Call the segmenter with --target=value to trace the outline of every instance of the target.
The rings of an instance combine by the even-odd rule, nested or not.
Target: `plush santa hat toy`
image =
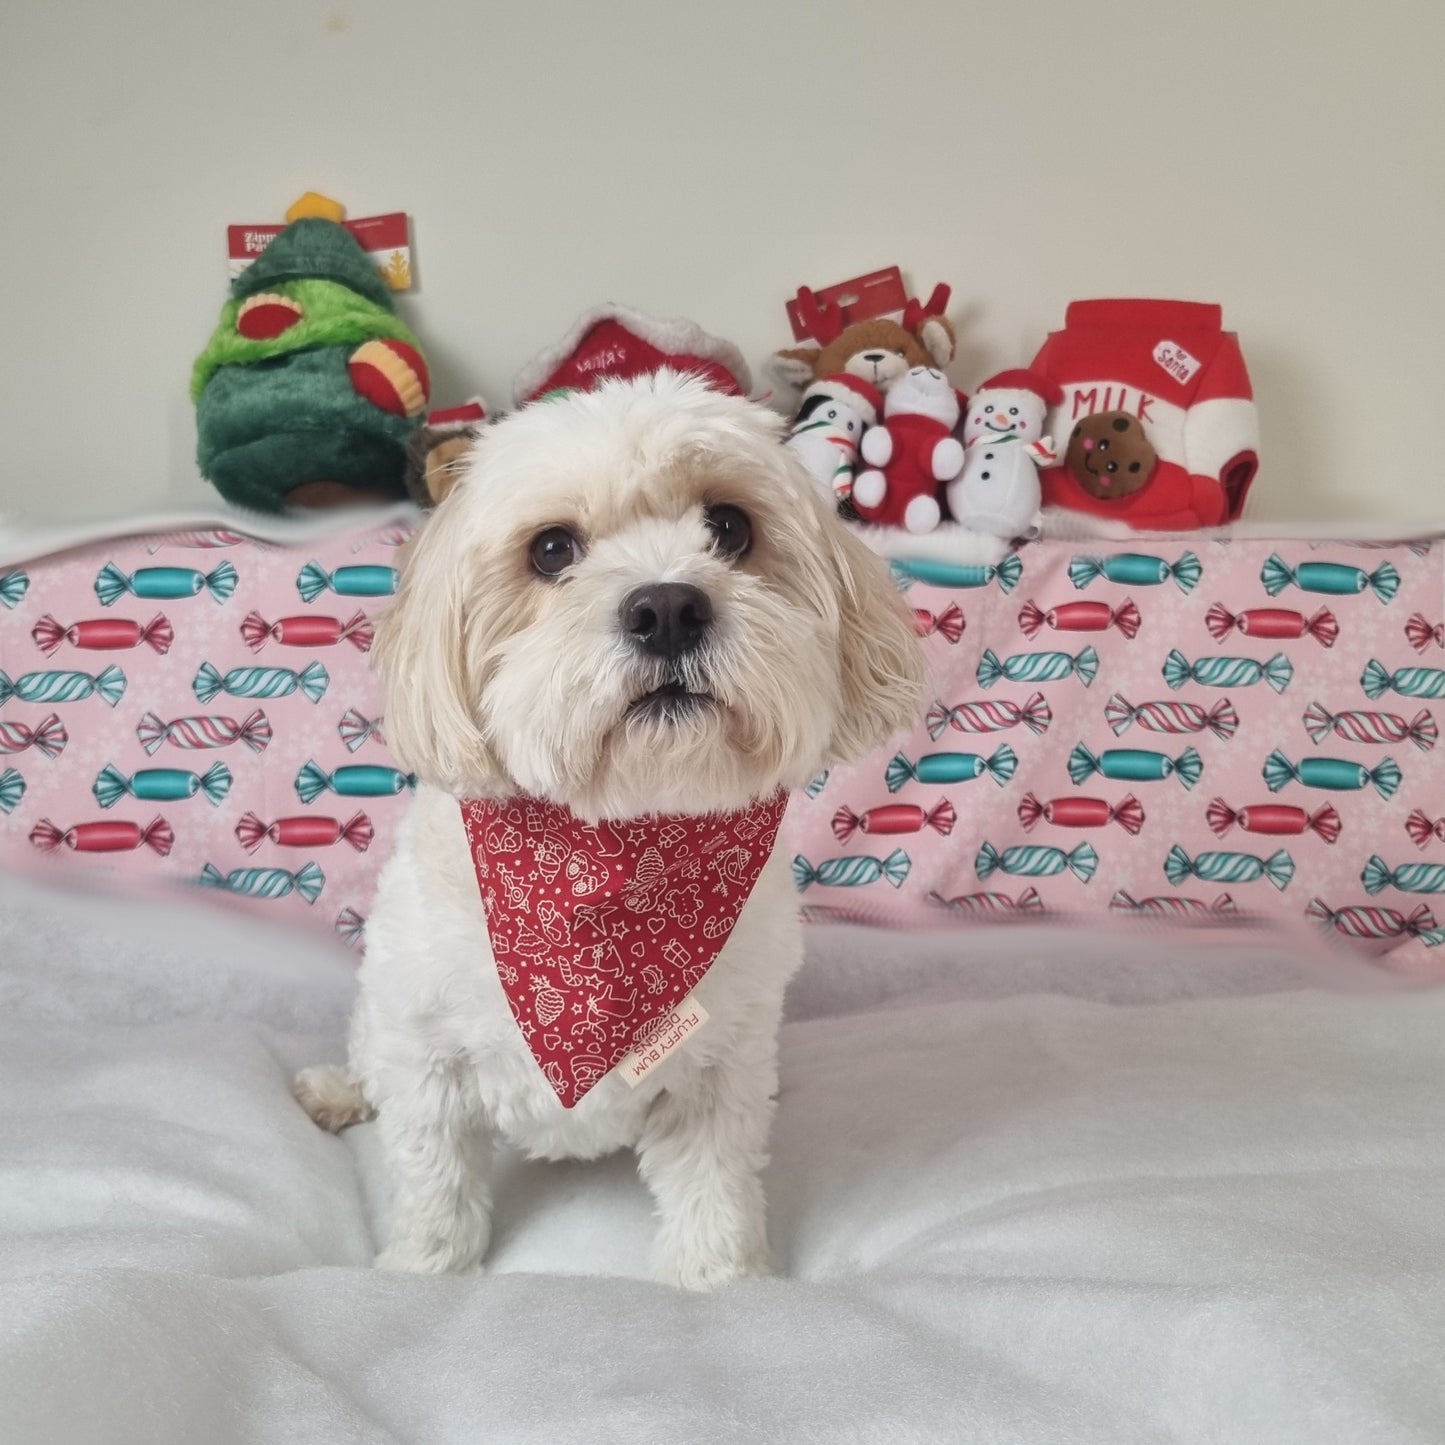
[[[801,403],[786,443],[797,452],[829,500],[844,502],[851,497],[859,444],[866,429],[876,423],[884,401],[878,389],[852,373],[834,373],[810,384],[803,393]]]
[[[514,387],[515,404],[520,407],[552,391],[568,389],[588,390],[604,377],[632,379],[666,368],[694,374],[725,393],[745,396],[751,388],[750,372],[740,350],[730,342],[714,337],[686,318],[658,318],[619,304],[605,303],[585,313],[559,342],[539,354],[518,373]]]

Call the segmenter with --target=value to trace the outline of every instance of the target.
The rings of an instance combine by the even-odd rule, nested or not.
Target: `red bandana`
[[[565,1108],[572,1107],[696,986],[721,951],[772,850],[788,797],[781,793],[732,813],[691,816],[654,816],[585,826],[565,808],[526,796],[502,801],[463,801],[461,806],[501,983],[528,1045]]]

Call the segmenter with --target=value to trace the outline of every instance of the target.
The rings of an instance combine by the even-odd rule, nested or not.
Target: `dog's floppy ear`
[[[830,764],[854,761],[885,741],[891,734],[916,722],[923,702],[925,662],[910,613],[892,581],[885,562],[866,547],[839,519],[825,516],[823,528],[824,548],[835,575],[840,617],[838,644],[843,692],[837,723],[829,746]]]
[[[460,796],[481,796],[499,787],[503,774],[482,730],[477,659],[468,651],[474,558],[467,555],[468,528],[464,524],[465,486],[451,489],[408,547],[394,604],[379,618],[371,658],[383,685],[383,723],[386,742],[396,758],[421,779]]]

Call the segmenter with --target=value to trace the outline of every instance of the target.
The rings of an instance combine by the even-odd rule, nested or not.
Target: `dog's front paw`
[[[474,1217],[453,1232],[439,1234],[426,1231],[396,1231],[387,1247],[374,1260],[376,1268],[395,1272],[429,1274],[469,1271],[480,1266],[489,1242],[489,1222]]]
[[[377,1269],[400,1273],[433,1274],[468,1271],[480,1267],[481,1251],[463,1252],[452,1246],[438,1242],[418,1243],[404,1241],[391,1244],[375,1257],[374,1265]]]
[[[726,1250],[672,1251],[659,1255],[653,1270],[657,1282],[695,1292],[708,1292],[718,1290],[742,1279],[762,1277],[772,1274],[773,1270],[765,1251],[740,1253]]]

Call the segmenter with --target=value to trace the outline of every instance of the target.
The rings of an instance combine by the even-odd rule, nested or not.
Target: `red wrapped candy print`
[[[1205,625],[1216,642],[1223,642],[1232,631],[1238,631],[1242,636],[1263,640],[1286,640],[1309,636],[1326,648],[1332,648],[1338,637],[1339,627],[1334,614],[1322,606],[1311,618],[1296,610],[1266,607],[1249,609],[1237,614],[1232,613],[1221,603],[1215,602],[1206,613]]]
[[[1130,598],[1116,605],[1100,601],[1076,600],[1059,604],[1046,610],[1040,608],[1031,600],[1025,603],[1018,616],[1019,628],[1032,639],[1044,625],[1056,631],[1099,632],[1115,627],[1127,639],[1132,640],[1137,634],[1142,621],[1139,610]]]
[[[1265,835],[1291,836],[1312,832],[1328,844],[1334,844],[1339,838],[1342,827],[1339,812],[1328,803],[1311,813],[1305,808],[1272,803],[1256,804],[1236,810],[1228,806],[1222,798],[1216,796],[1207,807],[1206,820],[1216,836],[1223,837],[1235,826],[1246,832]]]
[[[78,824],[62,830],[48,819],[42,818],[31,831],[29,839],[33,846],[44,852],[53,852],[63,845],[72,851],[90,853],[133,851],[145,846],[162,858],[169,854],[174,842],[173,830],[164,818],[158,817],[145,826],[129,821],[112,819]]]
[[[949,644],[958,644],[965,630],[965,616],[957,604],[950,604],[943,611],[936,613],[924,608],[913,609],[915,631],[919,637],[942,636]]]
[[[345,640],[362,652],[368,652],[373,642],[373,627],[366,615],[358,611],[348,622],[334,617],[307,614],[282,618],[274,623],[267,623],[258,612],[252,611],[240,624],[241,636],[253,653],[261,651],[270,640],[285,646],[304,647],[333,646]]]
[[[288,847],[327,847],[344,841],[359,853],[366,851],[373,839],[374,831],[371,820],[366,813],[359,811],[346,822],[330,817],[307,814],[280,818],[268,824],[249,810],[237,824],[235,830],[236,837],[247,852],[253,852],[265,841]]]
[[[833,816],[831,826],[839,842],[846,843],[857,831],[869,835],[915,833],[927,827],[944,836],[949,836],[956,822],[956,811],[946,797],[929,809],[918,805],[898,803],[879,805],[860,814],[845,806],[839,808]]]
[[[1131,793],[1115,805],[1098,798],[1067,796],[1041,803],[1031,791],[1024,796],[1017,809],[1020,822],[1025,831],[1031,831],[1040,820],[1056,826],[1078,828],[1101,827],[1111,822],[1117,823],[1131,836],[1138,835],[1146,820],[1142,806]]]
[[[51,655],[65,642],[78,649],[103,651],[131,649],[144,644],[160,655],[167,653],[175,638],[169,619],[158,613],[148,624],[122,618],[99,618],[83,620],[66,627],[48,614],[39,619],[32,629],[32,638],[44,654]]]

